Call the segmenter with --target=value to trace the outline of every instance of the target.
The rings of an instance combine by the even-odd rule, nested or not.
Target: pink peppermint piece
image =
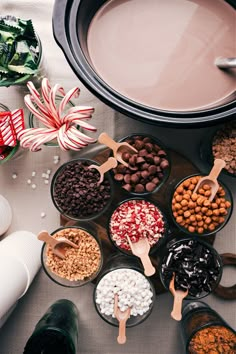
[[[144,200],[134,199],[135,200],[130,200],[123,203],[116,209],[112,215],[110,222],[110,234],[113,240],[116,244],[119,247],[126,250],[130,250],[130,247],[127,238],[128,235],[130,239],[133,243],[138,242],[141,238],[147,238],[151,247],[155,245],[164,235],[165,229],[165,224],[163,216],[161,212],[158,207],[148,201]]]

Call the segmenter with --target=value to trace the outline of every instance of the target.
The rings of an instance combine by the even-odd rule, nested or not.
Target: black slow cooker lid
[[[217,124],[228,120],[235,119],[236,113],[236,103],[235,99],[229,103],[216,107],[197,111],[185,112],[176,112],[159,110],[142,105],[128,99],[114,90],[101,79],[93,69],[86,57],[88,57],[86,40],[88,27],[94,15],[98,10],[107,0],[56,0],[54,5],[53,14],[53,33],[56,41],[61,48],[69,64],[77,76],[90,91],[102,101],[116,110],[135,119],[148,123],[164,126],[185,128],[207,126]],[[228,0],[227,2],[236,9],[236,0]]]

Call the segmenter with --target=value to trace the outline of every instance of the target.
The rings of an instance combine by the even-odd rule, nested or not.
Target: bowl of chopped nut
[[[102,267],[103,259],[101,245],[95,233],[81,227],[73,226],[68,227],[62,227],[51,233],[51,237],[56,239],[65,238],[77,245],[78,249],[67,245],[65,248],[65,253],[63,258],[61,258],[57,255],[53,253],[51,246],[45,243],[43,245],[41,255],[41,260],[43,268],[48,277],[56,283],[66,287],[80,287],[93,280],[99,273]]]
[[[184,234],[198,236],[209,236],[221,230],[228,222],[232,213],[233,207],[233,197],[228,187],[220,181],[218,180],[219,184],[219,188],[213,200],[210,202],[208,198],[211,193],[210,187],[207,183],[202,185],[202,188],[199,188],[197,192],[193,192],[201,176],[199,174],[195,174],[186,177],[179,182],[175,187],[170,200],[171,207],[170,213],[175,224]]]

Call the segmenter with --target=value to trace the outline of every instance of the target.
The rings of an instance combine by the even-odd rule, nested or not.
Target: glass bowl
[[[62,260],[57,256],[52,254],[51,247],[44,242],[41,253],[41,262],[44,270],[48,277],[56,283],[62,286],[71,288],[83,286],[96,278],[102,268],[103,260],[103,255],[100,241],[95,233],[81,227],[74,226],[62,227],[54,231],[51,235],[53,236],[57,234],[59,236],[68,238],[68,233],[71,241],[82,246],[78,248],[78,254],[77,251],[72,255],[68,254],[71,248],[69,245],[65,258]],[[77,269],[81,269],[81,263],[83,268],[82,273],[76,273],[81,279],[76,280],[72,278],[70,280],[63,275],[67,268],[69,273],[70,274]],[[94,265],[88,264],[91,259],[93,264],[96,260],[96,268],[93,272],[89,268]],[[71,270],[71,259],[73,259],[74,264],[74,268]],[[58,263],[59,268],[58,272],[55,272]],[[86,256],[88,249],[91,253]],[[54,271],[52,270],[52,266],[54,266]],[[52,265],[51,267],[48,262]],[[90,244],[88,248],[88,243]]]
[[[3,158],[2,159],[3,155],[1,154],[0,155],[0,165],[1,165],[7,162],[12,159],[13,156],[15,155],[19,148],[20,144],[19,142],[13,147],[7,146],[3,153],[7,152],[7,155]]]
[[[10,160],[15,154],[18,150],[20,145],[19,142],[13,147],[8,146],[4,149],[3,153],[0,153],[0,165],[1,165]],[[0,103],[0,112],[6,112],[10,111],[8,107]],[[5,153],[7,153],[6,157],[5,154]],[[0,148],[1,150],[1,146]]]
[[[137,196],[145,196],[158,191],[168,178],[171,170],[170,157],[167,149],[161,141],[151,135],[143,134],[132,134],[119,140],[119,142],[127,142],[137,150],[137,153],[130,155],[126,152],[122,153],[122,158],[128,163],[130,167],[125,167],[122,163],[118,162],[118,166],[112,170],[115,182],[127,192],[132,195]]]
[[[37,68],[38,68],[36,73],[34,74],[27,74],[23,75],[23,76],[16,73],[15,72],[15,77],[13,76],[9,78],[2,83],[0,85],[1,86],[9,87],[15,85],[25,85],[28,81],[32,81],[36,83],[37,85],[38,81],[42,79],[43,67],[43,63],[42,44],[40,39],[36,32],[35,36],[37,40],[38,53],[34,54],[36,59]]]
[[[213,166],[214,158],[219,158],[225,160],[226,164],[226,168],[222,169],[222,174],[225,174],[227,176],[236,178],[236,121],[234,120],[223,125],[211,128],[203,139],[200,146],[200,156],[201,160],[209,166]],[[235,162],[235,168],[230,171],[228,166],[234,162]]]
[[[152,311],[154,305],[155,299],[155,290],[153,285],[149,279],[144,276],[143,272],[142,267],[139,261],[130,257],[121,254],[117,254],[109,259],[103,271],[99,276],[94,290],[93,297],[94,305],[97,312],[101,318],[109,324],[118,327],[118,323],[117,319],[110,314],[102,313],[102,309],[101,305],[96,302],[97,294],[100,282],[104,282],[108,285],[106,285],[109,289],[109,293],[114,296],[116,292],[114,284],[117,283],[109,281],[111,274],[116,275],[122,279],[122,275],[123,271],[127,271],[129,275],[134,277],[134,279],[145,280],[146,286],[147,284],[147,289],[151,291],[151,302],[148,309],[145,313],[136,315],[132,315],[132,309],[130,318],[127,320],[126,327],[132,327],[137,325],[141,323],[147,319],[150,315]],[[132,303],[132,292],[136,285],[134,280],[133,286],[129,288],[130,292],[131,301]],[[140,292],[140,301],[143,305],[142,295]],[[114,303],[114,299],[110,298],[113,305]],[[123,285],[124,278],[122,282]],[[119,288],[122,289],[122,287]]]
[[[196,180],[200,174],[194,174],[186,177],[177,183],[173,190],[170,201],[170,212],[173,222],[180,231],[189,236],[200,236],[200,237],[213,235],[218,232],[226,225],[229,220],[233,210],[233,197],[228,187],[222,182],[218,180],[225,193],[224,199],[231,204],[228,208],[224,207],[227,213],[224,212],[222,208],[224,203],[218,199],[222,198],[219,193],[207,207],[203,203],[199,205],[197,204],[197,200],[193,202],[192,192],[195,187],[197,181]],[[190,181],[191,187],[187,186]],[[189,188],[192,188],[191,192],[189,192]],[[201,195],[198,196],[203,200]],[[189,197],[185,196],[189,193]]]
[[[195,335],[202,331],[207,331],[204,337],[208,337],[207,341],[210,342],[211,348],[212,350],[216,350],[216,348],[217,344],[221,344],[226,345],[226,341],[224,337],[226,332],[232,334],[232,337],[235,336],[235,332],[225,321],[220,315],[209,306],[205,303],[201,301],[194,301],[186,304],[183,308],[183,316],[181,322],[181,334],[184,346],[186,349],[186,353],[193,353],[196,351],[190,349],[190,344],[193,339],[194,342]],[[218,338],[218,343],[212,340],[212,335],[214,338],[214,333],[215,332],[211,333],[212,329],[223,329],[222,336],[224,338]],[[222,352],[226,353],[224,348]],[[209,343],[205,343],[206,345]]]
[[[150,254],[152,254],[162,246],[166,240],[168,232],[168,227],[167,220],[161,209],[156,202],[146,200],[142,198],[134,197],[125,200],[118,204],[112,211],[108,220],[107,228],[109,237],[113,245],[122,253],[135,257],[132,253],[126,236],[128,232],[132,242],[136,242],[140,238],[141,234],[145,234],[149,241],[151,247],[150,250]],[[117,231],[118,237],[114,240],[114,233],[111,227],[111,223],[113,220],[113,229]],[[145,213],[147,207],[152,213]],[[131,216],[132,211],[133,215]]]
[[[167,244],[159,265],[159,273],[161,281],[164,287],[169,291],[169,284],[175,272],[175,290],[179,289],[184,291],[188,288],[189,292],[186,299],[199,299],[208,295],[214,291],[220,282],[223,270],[223,266],[221,258],[217,251],[209,244],[201,240],[197,237],[186,237],[178,240],[174,239]]]
[[[109,172],[105,174],[103,182],[99,185],[97,183],[100,177],[99,172],[95,169],[87,169],[91,164],[100,165],[95,161],[84,158],[78,158],[64,163],[55,173],[52,179],[51,186],[51,197],[55,206],[60,213],[67,218],[79,221],[95,219],[105,212],[108,208],[112,200],[113,194],[113,188],[112,179]]]

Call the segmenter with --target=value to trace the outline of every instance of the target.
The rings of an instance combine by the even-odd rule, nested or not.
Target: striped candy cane
[[[66,151],[71,149],[77,151],[91,143],[95,143],[97,140],[90,137],[78,130],[78,126],[84,129],[95,133],[97,129],[86,121],[91,118],[95,108],[88,106],[76,106],[69,109],[67,113],[63,112],[73,96],[78,98],[80,91],[78,87],[73,88],[66,93],[61,85],[57,84],[52,87],[51,86],[47,78],[43,78],[41,85],[41,95],[31,82],[26,83],[31,94],[26,95],[24,99],[27,107],[33,114],[46,128],[32,128],[21,130],[18,135],[20,142],[23,147],[28,148],[32,151],[38,151],[41,145],[56,138],[61,149]],[[58,91],[62,97],[58,106],[56,101]]]

